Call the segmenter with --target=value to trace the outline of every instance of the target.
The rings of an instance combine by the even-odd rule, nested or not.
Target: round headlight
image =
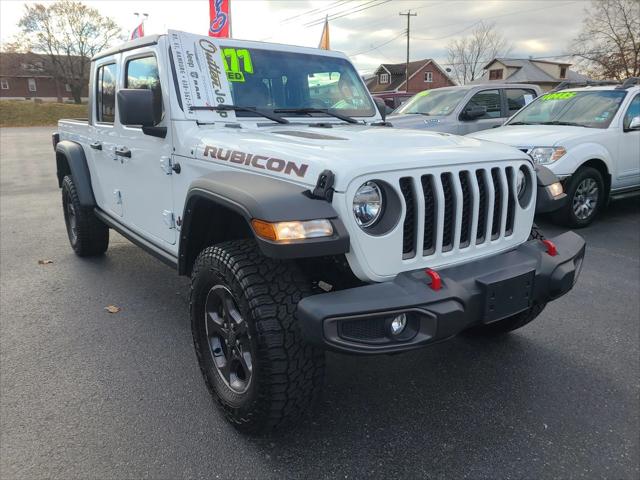
[[[516,189],[518,198],[521,199],[525,192],[526,188],[526,177],[524,172],[521,167],[517,172],[516,185]]]
[[[366,228],[375,224],[381,216],[383,203],[382,192],[379,186],[374,182],[367,182],[360,186],[357,190],[353,200],[353,211],[357,224],[362,228]]]

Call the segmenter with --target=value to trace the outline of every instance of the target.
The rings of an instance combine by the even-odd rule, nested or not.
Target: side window
[[[162,94],[158,69],[157,60],[155,56],[150,56],[133,59],[126,62],[125,84],[125,88],[136,89],[150,89],[153,93],[154,112],[155,124],[159,123],[162,119],[164,110],[163,109]]]
[[[640,94],[635,96],[635,97],[630,104],[625,114],[623,121],[623,125],[624,129],[628,129],[630,125],[633,118],[640,116]]]
[[[497,90],[487,90],[476,93],[471,99],[467,105],[467,107],[472,106],[482,106],[486,107],[486,114],[482,118],[486,119],[489,118],[501,118],[501,107],[500,92]]]
[[[522,89],[505,89],[508,111],[508,116],[510,116],[529,103],[537,96],[534,90]]]
[[[97,121],[103,123],[114,123],[115,107],[116,75],[116,64],[107,64],[99,67],[97,71],[96,98],[97,99],[96,106],[97,107],[96,116]]]

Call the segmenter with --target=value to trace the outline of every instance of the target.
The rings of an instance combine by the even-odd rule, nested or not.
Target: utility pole
[[[411,9],[407,11],[409,12],[405,13],[400,12],[399,15],[407,17],[407,53],[406,57],[405,82],[405,90],[408,94],[409,90],[409,69],[410,47],[410,18],[418,15],[415,13],[411,13]]]

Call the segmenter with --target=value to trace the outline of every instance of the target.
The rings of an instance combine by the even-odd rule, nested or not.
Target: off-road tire
[[[77,255],[81,257],[85,257],[102,255],[107,250],[109,241],[109,229],[101,220],[96,217],[92,208],[81,206],[76,188],[72,177],[68,175],[64,177],[62,184],[62,200],[65,223],[69,240],[72,248]],[[76,217],[72,220],[71,216]]]
[[[576,172],[565,186],[567,197],[566,205],[558,211],[551,214],[551,218],[554,223],[575,228],[582,228],[591,224],[605,205],[606,199],[606,194],[604,181],[602,175],[597,169],[590,167],[583,167]],[[598,192],[598,198],[593,211],[587,218],[582,219],[577,216],[574,210],[574,197],[579,186],[587,179],[592,179],[597,186]]]
[[[324,378],[324,352],[304,342],[295,315],[297,304],[303,297],[311,293],[311,285],[293,263],[273,260],[263,256],[252,239],[226,242],[204,249],[196,259],[191,277],[190,310],[193,338],[198,362],[208,388],[230,422],[238,429],[247,432],[258,433],[280,428],[290,424],[308,410],[318,398]],[[244,393],[238,393],[225,383],[213,362],[205,325],[205,304],[208,293],[215,285],[221,285],[230,291],[249,330],[253,366],[250,385]]]

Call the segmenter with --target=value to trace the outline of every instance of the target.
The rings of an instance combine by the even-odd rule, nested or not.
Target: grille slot
[[[436,234],[436,209],[437,207],[434,188],[434,178],[430,175],[425,175],[421,177],[421,181],[425,203],[424,222],[423,255],[425,256],[433,254],[435,250]]]
[[[403,225],[403,259],[412,258],[415,256],[416,233],[416,216],[415,203],[412,183],[412,179],[408,177],[400,178],[400,189],[406,205],[406,214]]]
[[[385,318],[383,317],[379,317],[377,318],[367,318],[355,320],[347,320],[339,322],[339,334],[341,338],[359,341],[365,341],[374,342],[386,339]]]
[[[444,224],[442,246],[442,252],[450,251],[453,247],[453,237],[456,219],[455,218],[454,210],[455,206],[454,201],[454,194],[451,175],[450,173],[445,173],[441,175],[442,188],[444,195]]]
[[[424,258],[434,257],[444,253],[460,250],[464,251],[489,242],[493,243],[514,234],[518,205],[516,186],[516,176],[519,166],[508,165],[503,167],[463,169],[420,175],[418,184],[418,177],[400,177],[399,182],[399,189],[407,207],[403,225],[402,256],[404,260],[420,256]]]

